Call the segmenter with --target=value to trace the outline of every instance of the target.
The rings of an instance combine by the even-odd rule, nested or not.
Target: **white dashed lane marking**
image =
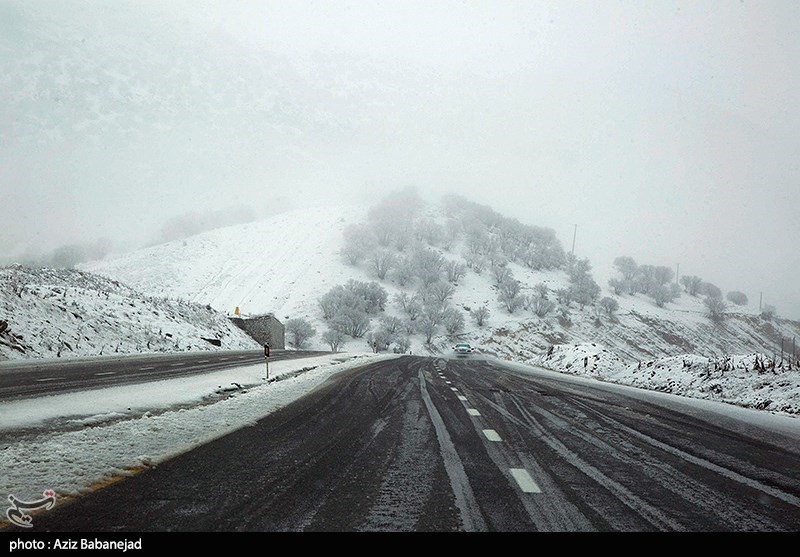
[[[510,472],[523,492],[528,493],[542,493],[539,487],[535,482],[527,471],[521,468],[511,468]]]
[[[524,493],[541,493],[541,490],[525,468],[510,468],[509,471],[516,482],[520,490]],[[483,429],[482,431],[487,440],[495,442],[499,442],[503,440],[496,431],[492,429]],[[476,409],[472,408],[465,408],[470,416],[481,416],[480,412]],[[458,399],[466,403],[468,399],[462,395],[458,395]],[[451,387],[452,391],[457,392],[458,388]],[[445,381],[449,385],[451,381]]]

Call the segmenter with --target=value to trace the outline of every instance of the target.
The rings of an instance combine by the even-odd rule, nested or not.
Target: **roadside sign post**
[[[269,380],[269,368],[268,364],[269,352],[269,345],[265,343],[264,346],[265,368],[265,380]]]

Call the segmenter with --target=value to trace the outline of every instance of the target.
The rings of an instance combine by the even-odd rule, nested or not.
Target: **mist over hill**
[[[455,341],[470,341],[477,349],[476,357],[493,357],[675,394],[719,400],[754,408],[792,414],[800,413],[800,390],[796,341],[800,324],[762,311],[752,303],[724,301],[708,284],[704,293],[690,293],[693,283],[672,278],[666,287],[656,267],[628,262],[620,268],[637,269],[637,280],[627,288],[595,282],[590,261],[566,252],[550,229],[520,223],[458,196],[445,196],[438,205],[423,201],[409,188],[368,206],[331,206],[288,211],[260,221],[241,223],[62,270],[15,265],[1,269],[0,299],[0,359],[68,357],[193,350],[260,349],[258,344],[233,325],[229,317],[274,314],[286,327],[287,347],[360,353],[375,351],[450,357]]]
[[[710,357],[757,352],[769,354],[787,350],[800,329],[796,322],[764,314],[752,300],[742,306],[724,300],[719,315],[714,316],[701,292],[690,294],[677,277],[669,277],[667,299],[634,289],[623,292],[595,281],[589,260],[572,257],[548,228],[525,225],[457,196],[445,196],[438,205],[425,202],[412,190],[402,190],[368,207],[346,206],[289,211],[266,220],[224,228],[84,265],[85,270],[112,277],[145,292],[207,304],[228,315],[238,308],[245,314],[273,313],[279,320],[305,319],[316,332],[303,341],[308,348],[331,349],[323,334],[339,327],[326,313],[320,302],[339,287],[372,285],[383,292],[379,310],[366,313],[368,323],[359,336],[343,334],[337,349],[368,350],[380,332],[384,349],[408,348],[416,353],[446,352],[454,339],[466,339],[497,355],[525,361],[556,344],[596,342],[629,363],[687,353]],[[449,327],[441,316],[429,338],[404,304],[413,300],[464,321]],[[480,307],[487,311],[479,326],[475,314]],[[652,271],[643,261],[639,268]]]

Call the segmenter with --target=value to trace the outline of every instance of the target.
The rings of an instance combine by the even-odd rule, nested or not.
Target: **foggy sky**
[[[241,212],[243,219],[305,204],[375,201],[388,192],[413,185],[432,200],[453,191],[524,223],[554,228],[565,249],[591,261],[597,282],[605,286],[614,258],[626,254],[641,264],[667,266],[716,284],[724,291],[739,290],[776,307],[779,315],[800,319],[799,177],[800,4],[792,1],[593,2],[477,1],[154,1],[0,0],[0,259],[105,238],[122,250],[146,244],[185,215]]]

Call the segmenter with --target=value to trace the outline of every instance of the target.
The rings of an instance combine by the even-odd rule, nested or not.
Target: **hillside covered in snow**
[[[245,349],[258,348],[258,344],[224,316],[209,306],[145,294],[115,280],[75,269],[33,269],[16,265],[0,269],[0,361],[7,359],[71,357],[194,350]]]
[[[260,222],[228,227],[84,265],[85,270],[115,278],[143,292],[205,304],[230,315],[237,307],[245,314],[272,313],[283,322],[295,318],[307,320],[317,333],[308,339],[308,347],[326,349],[321,333],[330,328],[319,300],[332,289],[352,281],[377,285],[386,292],[382,308],[370,317],[370,329],[375,329],[386,316],[413,322],[399,296],[421,301],[435,289],[449,284],[438,296],[443,306],[458,310],[465,322],[453,332],[438,326],[429,344],[418,329],[405,328],[412,351],[447,351],[454,338],[466,339],[497,355],[526,358],[542,353],[551,345],[593,342],[604,346],[628,363],[684,353],[712,357],[752,352],[779,353],[783,337],[785,350],[800,330],[799,323],[759,313],[759,307],[727,303],[720,319],[711,319],[702,294],[690,295],[682,288],[663,305],[643,293],[617,294],[607,285],[594,282],[590,260],[576,260],[587,269],[584,275],[596,290],[584,301],[570,284],[566,253],[548,231],[524,226],[483,207],[453,197],[440,206],[426,205],[412,194],[399,194],[369,208],[355,207],[315,208],[288,212]],[[370,347],[364,339],[346,335],[340,348],[356,350]],[[522,243],[530,250],[552,248],[551,261],[523,253]],[[504,281],[519,289],[510,299],[512,308],[501,298]],[[472,310],[486,307],[486,317],[479,326]],[[604,307],[604,299],[611,299],[616,306]],[[522,241],[509,239],[513,232],[523,237]],[[536,246],[537,233],[547,240]],[[425,267],[434,274],[424,276]],[[527,231],[535,240],[524,238]]]
[[[271,313],[286,326],[286,347],[359,353],[378,351],[449,357],[454,341],[470,341],[482,355],[671,393],[728,401],[739,405],[794,414],[800,413],[800,392],[796,344],[800,324],[761,312],[756,306],[720,300],[716,285],[705,285],[707,294],[689,292],[692,284],[670,275],[666,285],[653,280],[661,268],[632,262],[640,286],[596,283],[590,261],[567,254],[550,230],[522,224],[456,196],[445,197],[439,205],[423,202],[413,190],[404,190],[369,207],[349,206],[294,210],[257,222],[242,223],[81,265],[80,271],[5,267],[0,298],[6,330],[0,334],[0,355],[5,358],[59,357],[180,350],[258,348],[257,344],[228,321],[237,310],[242,317]],[[719,306],[708,306],[713,296]]]

